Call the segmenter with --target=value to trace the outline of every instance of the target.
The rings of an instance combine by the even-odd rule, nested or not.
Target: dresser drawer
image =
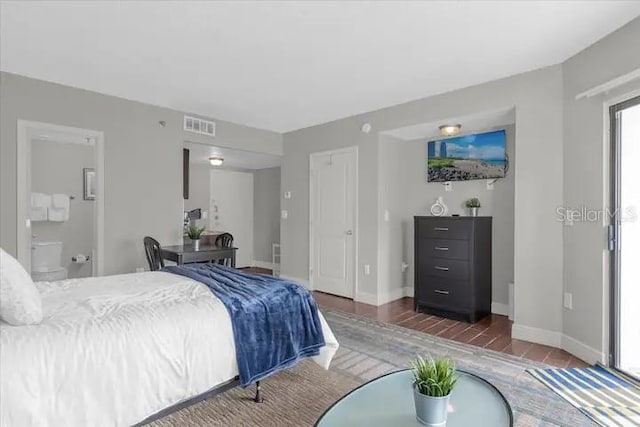
[[[469,259],[469,242],[465,240],[454,240],[432,239],[426,239],[420,238],[418,243],[419,247],[419,251],[422,256],[429,258],[441,258],[461,260],[465,260]]]
[[[456,260],[440,258],[426,258],[422,260],[416,260],[419,264],[418,268],[420,275],[439,277],[445,279],[467,280],[469,277],[469,265],[467,261]]]
[[[469,282],[464,280],[456,280],[444,279],[432,276],[427,276],[419,283],[417,299],[419,303],[441,307],[461,309],[468,309],[471,305],[471,291]]]
[[[435,218],[419,218],[416,223],[418,237],[421,237],[435,239],[461,239],[466,240],[470,239],[472,230],[472,222],[467,220],[459,219]]]

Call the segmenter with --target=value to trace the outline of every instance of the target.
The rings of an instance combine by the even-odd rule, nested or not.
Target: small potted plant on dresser
[[[469,214],[469,216],[476,217],[478,216],[478,211],[481,206],[481,204],[478,198],[470,198],[472,199],[468,199],[465,203],[466,208],[467,207]]]
[[[205,229],[205,227],[198,227],[194,224],[190,224],[187,230],[187,234],[188,236],[191,240],[193,244],[194,250],[199,250],[200,243],[202,235]]]
[[[455,363],[449,358],[442,358],[434,359],[430,357],[424,358],[419,356],[409,364],[414,378],[413,386],[416,417],[421,424],[432,427],[442,426],[446,425],[450,396],[453,389],[458,379],[458,375],[455,369]]]

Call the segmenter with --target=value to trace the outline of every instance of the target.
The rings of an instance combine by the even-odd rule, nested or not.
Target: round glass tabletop
[[[424,426],[416,420],[412,387],[413,377],[410,370],[404,370],[382,376],[367,383],[352,391],[338,401],[325,412],[315,424],[319,427],[356,426],[376,427],[381,426]],[[502,394],[492,385],[478,376],[459,370],[460,377],[451,395],[448,417],[446,427],[472,426],[477,427],[512,427],[513,417],[510,406]]]

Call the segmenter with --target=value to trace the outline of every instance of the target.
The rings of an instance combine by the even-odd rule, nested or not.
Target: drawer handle
[[[441,251],[447,251],[450,249],[447,247],[440,247],[436,246],[435,248],[434,246],[434,250]]]
[[[434,290],[435,293],[443,295],[449,295],[449,291],[441,290]]]
[[[434,269],[442,271],[449,271],[449,268],[447,267],[435,266]]]
[[[437,231],[449,231],[449,228],[447,227],[434,227],[434,230]]]

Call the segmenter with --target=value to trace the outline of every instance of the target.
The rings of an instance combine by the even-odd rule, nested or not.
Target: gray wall
[[[562,330],[562,311],[563,251],[562,226],[556,219],[555,209],[563,202],[562,147],[563,83],[561,66],[553,66],[531,72],[312,127],[284,134],[284,158],[282,170],[282,191],[292,191],[292,199],[281,200],[283,209],[289,210],[289,218],[281,222],[281,236],[283,248],[282,275],[308,279],[309,221],[309,153],[348,146],[357,146],[359,150],[359,221],[358,238],[359,260],[357,280],[358,292],[356,297],[377,297],[379,292],[378,267],[379,240],[378,229],[381,212],[378,193],[379,171],[379,132],[396,128],[511,107],[516,108],[515,156],[518,166],[515,171],[514,277],[516,284],[516,325],[516,335],[539,329],[558,332]],[[368,134],[361,132],[359,127],[366,122],[371,123],[373,130]],[[364,275],[363,264],[371,264],[371,275]]]
[[[254,259],[258,261],[272,263],[272,243],[280,243],[280,197],[281,167],[258,170],[254,171]]]
[[[185,140],[280,155],[282,151],[282,135],[275,133],[216,120],[216,137],[212,138],[183,131],[183,112],[163,108],[2,72],[0,76],[0,159],[1,173],[0,196],[0,245],[11,253],[16,254],[16,120],[23,119],[103,131],[105,138],[105,261],[104,272],[108,274],[134,271],[135,267],[146,266],[141,239],[146,235],[154,236],[163,243],[179,243],[182,237],[182,150]],[[166,121],[166,127],[158,125],[161,120]]]
[[[33,192],[52,194],[58,193],[75,196],[74,200],[70,200],[70,211],[69,220],[65,222],[33,221],[32,226],[32,233],[37,241],[63,241],[62,266],[68,269],[68,274],[70,278],[92,276],[91,263],[77,264],[71,262],[71,257],[78,254],[91,255],[94,248],[94,213],[95,201],[83,200],[83,168],[93,168],[95,161],[95,151],[93,146],[37,140],[33,140],[31,147],[31,184]]]
[[[429,208],[440,195],[449,209],[449,214],[467,215],[464,201],[477,196],[481,201],[480,215],[493,217],[493,302],[508,304],[508,283],[514,279],[514,227],[515,143],[515,126],[500,127],[506,130],[507,138],[507,153],[510,159],[510,168],[505,178],[496,181],[493,190],[487,190],[486,180],[459,182],[452,183],[453,192],[445,192],[442,183],[427,183],[425,176],[426,138],[413,141],[403,141],[386,136],[380,137],[380,197],[381,211],[389,210],[389,221],[384,221],[384,215],[380,215],[380,290],[382,294],[398,295],[398,287],[408,286],[413,293],[414,275],[414,247],[413,216],[418,215],[430,215]],[[401,267],[403,261],[408,262],[408,269],[403,275]]]
[[[577,209],[583,206],[592,209],[604,209],[608,204],[608,140],[605,136],[605,104],[625,94],[640,90],[640,80],[607,93],[590,98],[576,100],[575,95],[640,67],[640,19],[635,19],[628,24],[567,61],[564,65],[564,183],[565,205]],[[608,314],[608,254],[605,249],[606,231],[605,222],[575,222],[573,226],[564,227],[565,290],[573,294],[573,310],[563,310],[564,333],[598,352],[606,351],[608,332],[606,323]]]

